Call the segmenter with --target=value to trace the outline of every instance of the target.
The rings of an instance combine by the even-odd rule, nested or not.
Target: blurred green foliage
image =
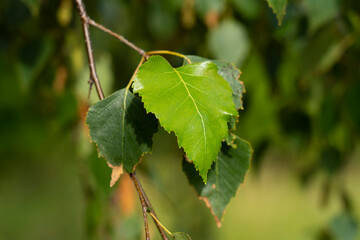
[[[155,136],[153,156],[144,158],[139,168],[140,176],[160,218],[170,229],[188,232],[195,239],[264,239],[359,239],[360,197],[359,182],[360,134],[360,2],[352,0],[288,0],[285,17],[280,28],[273,12],[264,0],[176,0],[172,1],[118,0],[100,1],[90,0],[85,2],[89,14],[93,19],[124,36],[146,50],[164,49],[211,58],[219,58],[236,63],[243,73],[241,78],[245,85],[244,111],[240,112],[237,134],[252,143],[255,154],[248,179],[229,208],[222,229],[217,230],[212,218],[203,204],[197,201],[193,190],[189,187],[181,170],[181,152],[176,146],[176,139],[162,131]],[[113,190],[109,188],[110,171],[104,160],[98,159],[96,149],[88,140],[84,120],[88,105],[88,70],[80,21],[73,0],[1,0],[0,8],[0,239],[142,239],[142,220],[138,200],[125,176]],[[127,84],[140,58],[134,51],[97,29],[90,29],[100,79],[107,95]],[[90,99],[90,105],[98,100],[93,89]],[[181,59],[168,58],[175,65],[181,65]],[[152,225],[154,240],[158,238]]]

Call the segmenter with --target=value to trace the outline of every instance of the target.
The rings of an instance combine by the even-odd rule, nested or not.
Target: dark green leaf
[[[176,232],[172,234],[173,239],[178,240],[191,240],[191,238],[188,234],[181,232]]]
[[[97,144],[99,150],[99,154],[105,158],[111,165],[116,166],[123,164],[124,169],[128,172],[132,172],[135,165],[139,162],[142,155],[151,151],[152,147],[152,136],[157,130],[157,121],[153,115],[147,114],[139,98],[135,96],[128,90],[123,89],[116,92],[103,100],[98,102],[90,108],[86,119],[89,126],[91,139]]]
[[[178,138],[179,146],[183,147],[188,156],[194,163],[206,183],[207,174],[221,147],[221,140],[227,136],[228,132],[227,122],[229,121],[231,116],[236,116],[237,112],[232,99],[230,86],[222,77],[217,74],[217,66],[209,61],[201,63],[190,64],[174,69],[163,57],[157,56],[152,56],[140,68],[134,80],[134,91],[140,94],[147,110],[154,113],[159,120],[162,126],[168,131],[174,131]]]
[[[269,5],[273,10],[273,11],[276,15],[279,24],[280,26],[285,15],[286,11],[287,0],[267,0],[267,1]]]
[[[197,63],[206,61],[210,61],[216,65],[218,69],[217,73],[225,79],[229,84],[232,90],[232,93],[233,101],[237,110],[243,109],[242,96],[245,91],[245,89],[244,85],[242,81],[239,81],[239,79],[241,72],[233,63],[229,63],[225,61],[219,60],[210,60],[202,57],[196,56],[187,56],[192,62],[193,63]],[[231,119],[230,124],[230,129],[235,129],[236,124],[237,120],[237,116],[233,116]],[[183,62],[186,64],[186,61]]]
[[[210,207],[219,227],[221,224],[221,220],[226,207],[230,203],[231,198],[235,196],[238,188],[243,181],[250,164],[252,152],[251,146],[245,141],[237,137],[234,141],[236,148],[234,148],[223,143],[221,151],[218,155],[218,157],[208,174],[208,182],[204,184],[192,164],[185,160],[183,162],[183,170],[187,176],[190,184],[194,187],[198,194],[200,199],[204,200],[208,207]]]

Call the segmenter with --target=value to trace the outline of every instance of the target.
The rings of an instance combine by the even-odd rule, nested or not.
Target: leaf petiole
[[[146,52],[146,55],[164,54],[166,54],[180,57],[184,59],[190,64],[192,63],[190,59],[186,56],[180,53],[175,52],[167,50],[158,50],[154,51]]]
[[[147,211],[150,215],[163,229],[172,237],[173,237],[173,234],[163,225],[151,211],[152,210],[148,208]]]
[[[140,61],[130,80],[126,87],[126,90],[129,90],[130,87],[133,82],[133,80],[138,71],[140,67],[144,62],[145,61],[145,57],[143,56]]]

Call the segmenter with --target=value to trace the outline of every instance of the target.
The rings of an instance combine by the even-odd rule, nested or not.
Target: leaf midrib
[[[173,70],[178,76],[180,80],[183,84],[186,90],[194,105],[196,110],[200,117],[202,123],[204,139],[204,147],[205,155],[206,157],[207,153],[206,149],[207,145],[206,130],[204,121],[203,117],[198,108],[194,98],[192,96],[188,88],[186,83],[183,79],[179,73],[176,69],[173,69]]]
[[[125,121],[126,105],[126,101],[128,90],[129,89],[126,89],[124,94],[123,111],[122,128],[122,140],[121,147],[122,157],[122,161],[124,161],[124,137],[125,133],[124,135],[125,129]]]

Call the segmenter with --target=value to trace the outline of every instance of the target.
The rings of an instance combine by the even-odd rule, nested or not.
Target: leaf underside
[[[210,61],[216,65],[218,69],[217,73],[225,79],[229,84],[232,90],[232,93],[233,101],[237,110],[243,109],[243,107],[242,96],[245,91],[245,88],[243,82],[239,80],[239,79],[241,72],[233,63],[225,62],[227,61],[217,60],[210,60],[202,57],[190,55],[186,56],[193,62],[191,63],[197,63],[201,62]],[[229,124],[229,129],[231,130],[235,130],[237,120],[237,116],[232,116],[230,121]],[[183,64],[187,64],[186,60]]]
[[[217,66],[209,61],[187,65],[177,68],[173,68],[162,56],[152,56],[140,68],[134,79],[134,92],[139,93],[147,111],[154,113],[166,131],[173,131],[178,139],[179,146],[184,148],[187,155],[194,163],[205,183],[207,179],[207,173],[216,157],[221,147],[221,141],[228,135],[228,128],[227,124],[231,117],[238,115],[232,100],[231,89],[229,85],[217,72]]]
[[[140,99],[134,95],[129,91],[125,89],[121,89],[104,99],[96,103],[89,109],[86,120],[90,130],[90,138],[98,145],[99,154],[103,157],[113,166],[119,166],[122,164],[127,173],[133,172],[135,165],[139,162],[142,155],[151,152],[152,148],[152,136],[157,130],[158,123],[155,117],[151,114],[147,114]]]
[[[208,174],[208,180],[206,184],[203,183],[192,164],[184,159],[183,162],[183,169],[190,183],[195,189],[201,199],[204,200],[208,207],[210,208],[219,227],[221,226],[221,220],[226,207],[235,195],[240,185],[244,180],[245,175],[249,167],[252,153],[252,150],[248,142],[236,137],[234,141],[236,148],[229,146],[225,143],[223,143],[222,147],[217,159],[212,166],[212,167]]]

